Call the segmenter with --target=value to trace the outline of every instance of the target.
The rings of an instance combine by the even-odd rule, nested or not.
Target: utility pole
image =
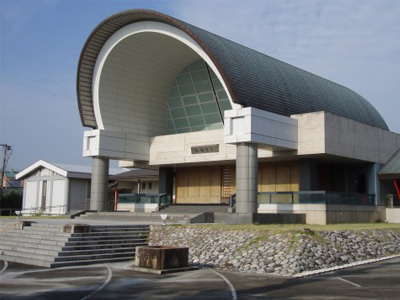
[[[0,144],[1,147],[3,147],[3,160],[1,172],[1,181],[0,198],[0,209],[2,205],[3,195],[3,188],[4,174],[6,169],[7,161],[7,155],[8,151],[11,151],[11,146],[7,144]]]

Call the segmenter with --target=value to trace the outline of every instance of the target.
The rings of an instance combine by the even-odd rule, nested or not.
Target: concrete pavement
[[[210,269],[163,275],[143,274],[124,269],[130,262],[55,269],[46,269],[10,263],[6,269],[3,268],[5,262],[0,262],[0,279],[0,296],[2,300],[9,299],[77,299],[81,300],[92,299],[233,299],[288,299],[399,299],[400,289],[400,259],[390,260],[317,276],[304,278],[285,278],[262,275],[248,275],[237,273],[215,271]]]

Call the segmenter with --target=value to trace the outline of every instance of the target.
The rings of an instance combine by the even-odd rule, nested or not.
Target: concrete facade
[[[184,168],[213,167],[218,180],[205,176],[211,170],[197,169],[201,174],[192,173],[192,180],[180,180],[182,194],[186,202],[205,201],[205,196],[213,199],[208,202],[222,204],[236,188],[236,215],[230,218],[235,222],[247,222],[252,214],[257,212],[258,178],[263,177],[263,194],[296,191],[330,191],[358,195],[349,200],[359,204],[361,194],[365,205],[377,205],[365,209],[342,207],[297,206],[291,203],[291,211],[310,211],[308,220],[319,224],[352,220],[377,220],[381,218],[382,191],[380,182],[376,175],[380,168],[400,146],[400,135],[389,131],[384,120],[368,101],[349,89],[241,46],[163,14],[149,11],[129,11],[115,16],[95,29],[83,49],[78,72],[78,95],[82,124],[93,128],[84,133],[83,156],[93,158],[91,209],[105,210],[105,188],[109,158],[119,160],[124,167],[160,168],[159,193],[177,194],[177,171]],[[258,172],[259,163],[271,165]],[[289,166],[280,166],[290,161],[296,162]],[[371,197],[376,203],[367,203]],[[312,215],[317,210],[321,216]],[[119,18],[119,25],[112,24]]]

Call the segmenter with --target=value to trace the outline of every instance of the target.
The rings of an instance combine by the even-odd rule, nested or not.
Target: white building
[[[62,214],[72,211],[89,209],[91,186],[91,166],[70,165],[50,163],[40,160],[17,174],[16,179],[25,181],[23,195],[23,214],[29,214],[42,212],[45,214]],[[114,175],[121,171],[117,169],[110,169],[110,175]]]

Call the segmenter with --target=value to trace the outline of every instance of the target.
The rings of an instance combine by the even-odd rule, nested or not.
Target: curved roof
[[[128,24],[143,21],[153,21],[165,23],[182,30],[197,42],[215,64],[223,79],[234,102],[247,107],[254,107],[286,116],[319,111],[325,111],[387,130],[388,127],[379,112],[364,98],[350,89],[246,47],[194,26],[161,13],[149,10],[128,10],[111,16],[98,25],[93,31],[87,40],[82,51],[78,66],[77,87],[78,103],[82,124],[89,127],[97,128],[96,120],[94,115],[92,97],[92,76],[97,57],[106,41],[117,31]]]

